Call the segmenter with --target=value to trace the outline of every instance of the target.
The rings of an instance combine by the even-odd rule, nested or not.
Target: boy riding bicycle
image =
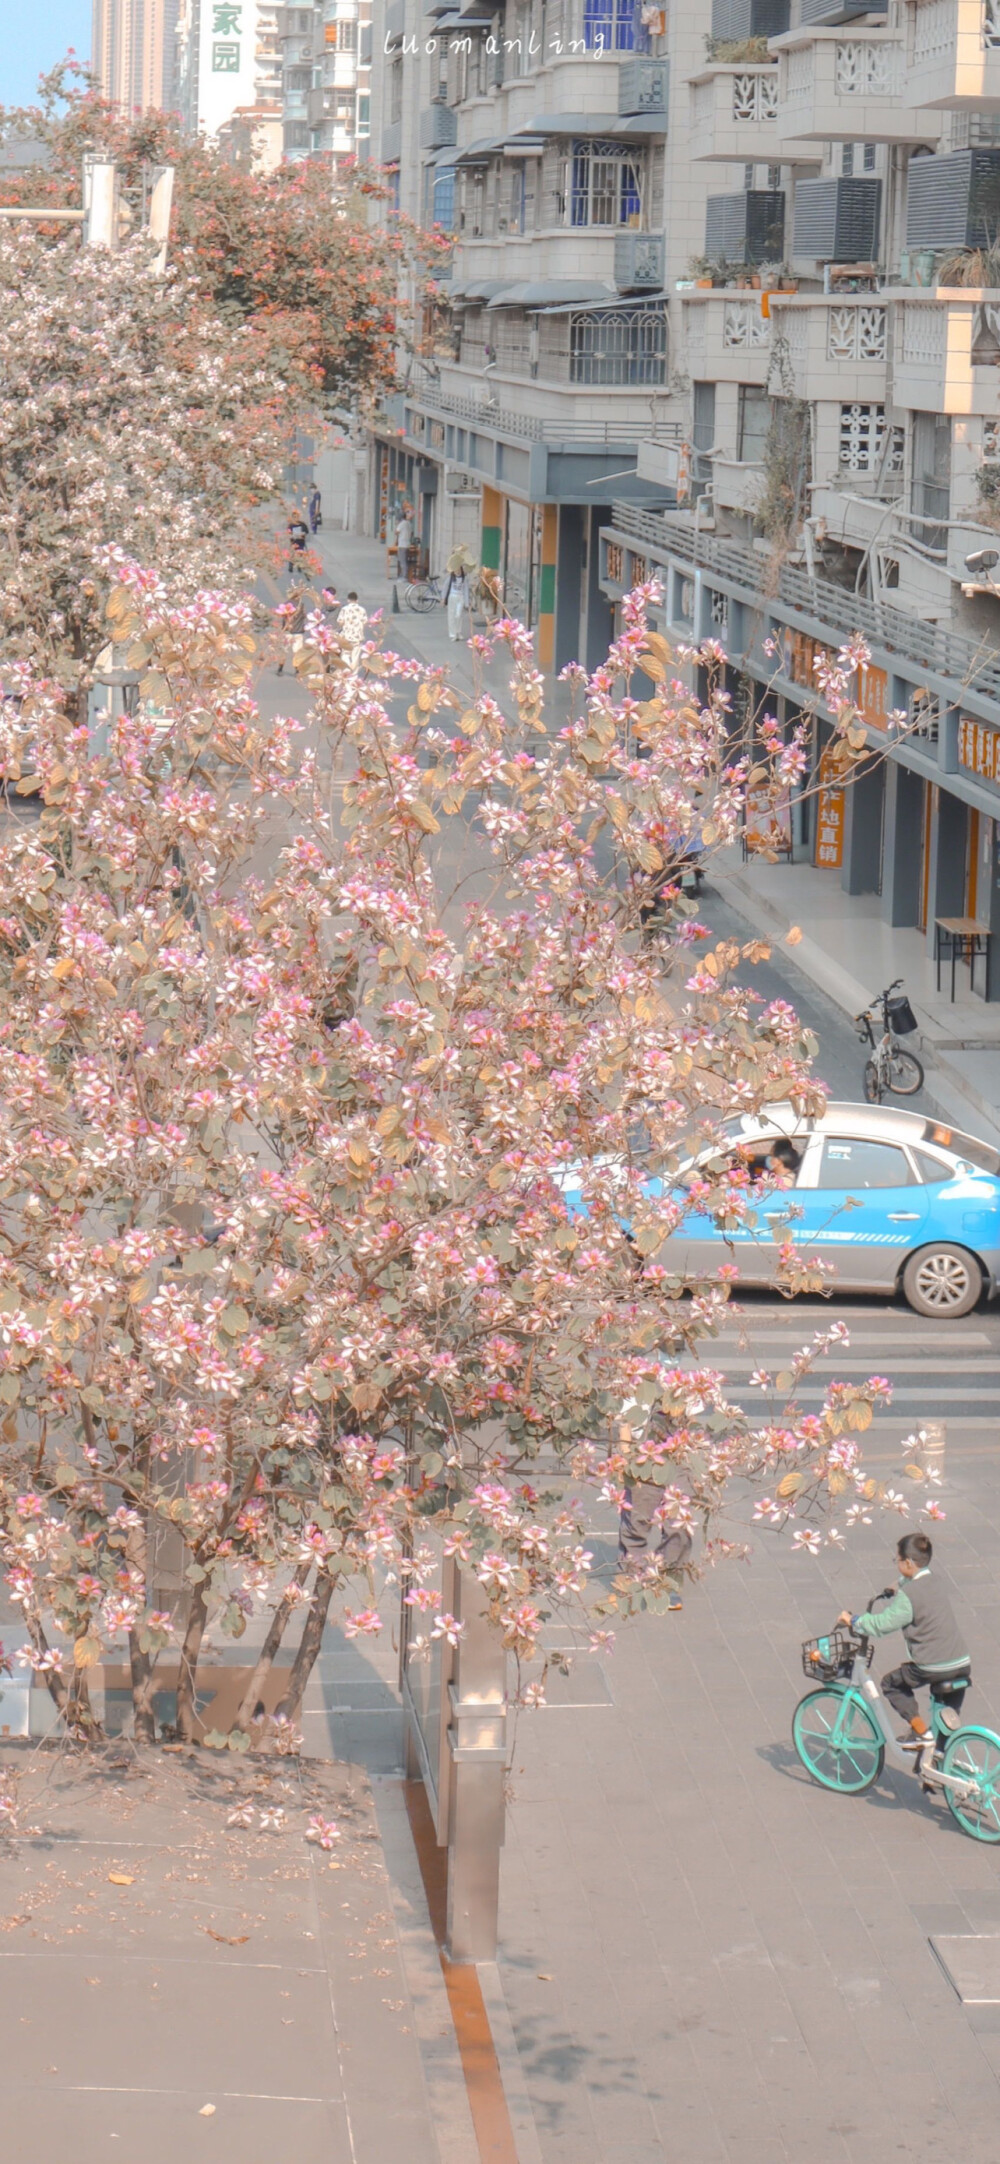
[[[933,1732],[918,1711],[915,1691],[929,1684],[931,1697],[938,1705],[946,1726],[956,1729],[966,1690],[971,1683],[971,1662],[943,1583],[931,1574],[932,1544],[927,1535],[919,1532],[902,1536],[897,1545],[901,1582],[884,1608],[853,1615],[845,1610],[837,1620],[860,1635],[877,1639],[901,1629],[910,1659],[880,1680],[884,1697],[910,1726],[902,1740],[905,1746],[919,1752],[933,1744]]]

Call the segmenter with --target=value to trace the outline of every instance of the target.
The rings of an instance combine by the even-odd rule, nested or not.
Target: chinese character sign
[[[237,108],[251,106],[255,100],[255,56],[257,25],[257,0],[202,0],[200,19],[198,109],[199,126],[212,137]]]
[[[828,745],[821,755],[819,766],[819,784],[814,859],[816,866],[839,870],[843,861],[844,825],[845,804],[843,788],[831,785],[834,771]]]
[[[958,753],[960,766],[984,780],[1000,784],[1000,732],[989,725],[964,715],[959,720]]]

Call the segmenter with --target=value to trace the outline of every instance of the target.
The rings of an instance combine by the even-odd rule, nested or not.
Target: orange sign
[[[804,633],[786,628],[783,634],[782,647],[783,668],[785,675],[797,683],[806,686],[815,693],[819,694],[819,685],[814,664],[819,658],[832,663],[835,657],[831,649]]]
[[[958,742],[959,765],[977,776],[1000,784],[1000,730],[965,715],[959,719]]]
[[[830,777],[833,771],[828,747],[821,755],[819,767],[820,786],[817,802],[817,822],[814,861],[817,867],[840,869],[843,859],[845,804],[844,788],[830,785]]]
[[[882,731],[887,728],[887,676],[886,671],[871,664],[863,664],[858,672],[857,705],[867,726]]]

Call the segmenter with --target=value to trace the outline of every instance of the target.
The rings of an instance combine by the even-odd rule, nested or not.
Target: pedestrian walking
[[[409,553],[412,542],[413,530],[411,514],[408,506],[404,505],[396,526],[395,538],[396,542],[397,572],[397,579],[407,578],[409,574]]]
[[[337,620],[337,628],[349,650],[349,664],[352,670],[356,670],[359,664],[361,649],[368,621],[367,612],[361,604],[356,592],[351,590],[346,603],[340,610]]]
[[[463,545],[458,545],[448,558],[446,566],[448,577],[445,593],[446,609],[449,639],[454,642],[461,638],[464,613],[471,607],[471,597],[469,573],[474,566],[474,559]]]
[[[288,600],[277,612],[283,629],[294,638],[301,637],[305,624],[306,591],[304,587],[294,586],[290,587]],[[281,676],[284,672],[284,654],[278,665],[276,673]]]
[[[319,487],[314,482],[309,492],[308,501],[308,513],[310,530],[314,534],[322,527],[322,517],[321,494]]]

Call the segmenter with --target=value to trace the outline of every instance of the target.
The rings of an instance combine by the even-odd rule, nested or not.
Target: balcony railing
[[[487,432],[550,445],[561,444],[603,448],[620,448],[636,445],[639,440],[669,441],[680,440],[680,423],[651,422],[646,418],[631,421],[581,417],[559,418],[517,413],[494,404],[458,394],[444,393],[428,386],[408,401],[421,409],[451,418]]]
[[[775,569],[772,580],[757,551],[669,522],[661,515],[616,502],[612,507],[612,528],[618,533],[652,546],[662,555],[670,554],[714,572],[742,588],[758,607],[765,608],[771,597],[807,616],[821,621],[845,641],[859,631],[874,644],[938,675],[955,687],[956,698],[967,688],[1000,703],[1000,657],[987,645],[912,616],[882,601],[876,606],[871,600],[787,563]],[[763,577],[768,576],[767,598],[761,592]]]

